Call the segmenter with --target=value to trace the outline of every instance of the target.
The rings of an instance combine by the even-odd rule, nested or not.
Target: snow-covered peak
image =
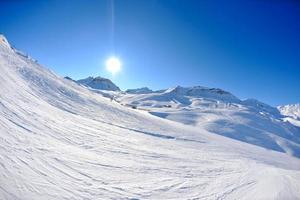
[[[8,48],[12,48],[11,47],[8,41],[4,35],[0,34],[0,43],[3,47],[4,46]]]
[[[206,98],[212,98],[227,101],[231,101],[235,102],[236,101],[240,101],[239,99],[230,93],[221,89],[217,88],[210,88],[201,86],[185,87],[179,86],[175,86],[177,87],[170,88],[165,91],[165,94],[167,94],[179,96],[201,97]]]
[[[88,77],[83,79],[76,80],[78,81],[75,82],[82,84],[86,84],[90,82],[95,78],[91,76]]]
[[[83,85],[90,87],[94,89],[104,90],[119,91],[120,91],[120,88],[117,86],[110,80],[109,79],[98,76],[99,77],[93,77],[91,76],[84,79],[77,80],[76,82]]]
[[[250,107],[254,108],[259,111],[262,111],[267,112],[271,114],[280,115],[280,114],[276,108],[271,106],[256,99],[251,98],[249,99],[243,100],[242,103],[248,107]]]
[[[172,87],[166,90],[164,93],[168,93],[178,95],[186,95],[186,94],[188,90],[189,89],[184,87],[177,85],[179,86]]]
[[[280,106],[277,107],[278,109],[281,113],[283,115],[291,117],[295,119],[300,119],[300,103],[296,104],[292,104]]]
[[[140,87],[142,88],[130,89],[126,90],[126,93],[133,94],[146,94],[155,92],[153,91],[147,87]]]

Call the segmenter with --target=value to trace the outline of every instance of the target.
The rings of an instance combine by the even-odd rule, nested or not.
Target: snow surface
[[[196,126],[186,125],[154,116],[145,111],[132,109],[110,100],[97,93],[68,80],[62,78],[32,60],[18,54],[3,42],[0,42],[0,174],[0,199],[22,199],[26,200],[57,199],[220,199],[300,199],[300,160],[288,154],[252,145],[215,134],[207,130],[205,126]],[[235,114],[235,109],[246,110],[241,104],[227,103],[228,99],[241,102],[225,92],[222,103],[216,104],[213,100],[184,98],[174,99],[170,106],[183,106],[177,102],[185,102],[189,105],[203,105],[218,106],[220,113],[209,113],[208,109],[199,117],[213,119],[226,114],[230,117]],[[155,96],[155,106],[163,105],[158,96]],[[222,94],[206,94],[210,97]]]
[[[277,107],[281,114],[285,116],[283,119],[283,120],[292,124],[298,127],[300,127],[300,104],[288,104],[290,105],[279,106]]]
[[[202,86],[190,87],[182,87],[178,86],[161,92],[150,93],[146,94],[131,94],[125,93],[115,94],[117,100],[125,105],[134,106],[138,109],[145,110],[154,115],[171,120],[207,130],[207,131],[241,141],[277,151],[284,152],[300,158],[300,128],[296,126],[295,122],[284,118],[277,109],[259,101],[254,99],[249,99],[242,101],[230,93],[220,89],[201,87]]]
[[[295,119],[299,119],[300,121],[300,104],[288,104],[290,105],[278,106],[278,109],[283,115],[291,117]]]
[[[141,87],[143,88],[131,89],[126,90],[126,93],[135,94],[142,94],[153,93],[153,91],[147,87]]]
[[[77,80],[76,82],[85,86],[95,89],[102,90],[119,91],[120,91],[120,88],[115,85],[111,80],[104,78],[97,76],[99,77],[90,77],[83,79]],[[67,79],[70,77],[66,77]]]

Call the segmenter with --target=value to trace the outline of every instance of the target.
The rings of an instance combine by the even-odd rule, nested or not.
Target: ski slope
[[[0,170],[0,199],[20,199],[24,200],[61,199],[207,199],[300,199],[300,160],[285,153],[271,150],[224,137],[197,126],[186,125],[154,116],[145,111],[132,109],[117,103],[71,81],[62,78],[37,63],[26,55],[16,53],[2,35],[0,41]]]

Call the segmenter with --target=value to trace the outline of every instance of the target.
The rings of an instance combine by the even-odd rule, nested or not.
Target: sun
[[[109,57],[111,58],[107,59],[106,64],[106,68],[109,72],[113,74],[113,75],[117,73],[121,70],[122,64],[119,58],[115,57]]]

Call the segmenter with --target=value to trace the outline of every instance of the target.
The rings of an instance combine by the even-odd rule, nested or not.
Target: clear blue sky
[[[112,23],[111,0],[88,1],[84,0],[58,0],[42,1],[0,0],[0,30],[15,47],[26,52],[43,64],[62,76],[69,76],[75,79],[98,75],[110,78],[123,89],[147,86],[153,89],[159,89],[177,85],[189,86],[200,85],[211,87],[218,87],[229,91],[241,98],[253,97],[272,105],[300,102],[300,3],[296,0],[250,0],[246,1],[180,0],[114,0],[114,37],[112,37]],[[105,71],[104,62],[112,54],[119,56],[123,63],[123,71],[113,78]]]

